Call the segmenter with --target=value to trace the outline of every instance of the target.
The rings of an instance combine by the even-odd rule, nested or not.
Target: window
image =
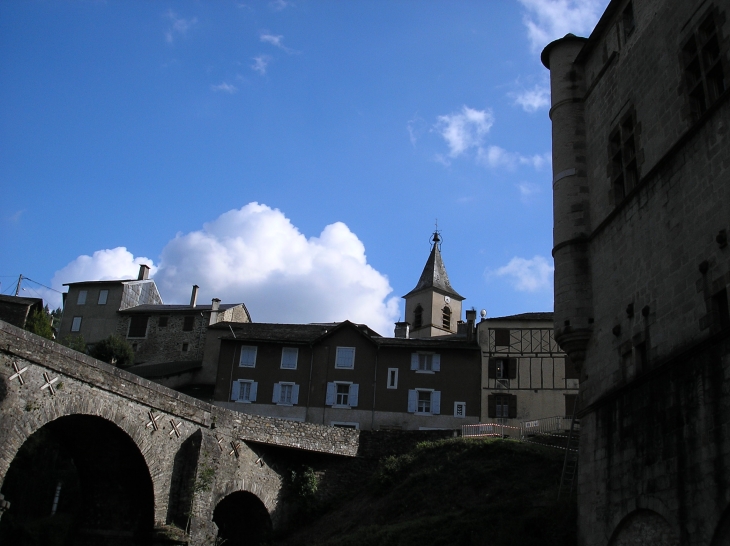
[[[495,329],[494,332],[495,346],[509,346],[510,342],[510,329]]]
[[[274,384],[272,401],[276,404],[283,405],[295,405],[298,403],[299,385],[293,383],[282,382]]]
[[[108,295],[109,290],[103,289],[105,290],[100,290],[98,300],[98,305],[104,305],[107,303]]]
[[[464,402],[454,402],[454,417],[463,418],[465,417],[466,411],[466,403]]]
[[[388,368],[387,377],[387,389],[396,389],[398,384],[398,368]]]
[[[282,350],[282,354],[280,367],[283,369],[297,369],[298,352],[298,348],[293,348],[283,347]]]
[[[336,357],[335,368],[354,368],[355,347],[337,347],[336,352]]]
[[[516,379],[517,359],[515,358],[497,357],[495,358],[490,358],[488,365],[488,377],[495,379]]]
[[[80,290],[78,296],[77,301],[77,305],[83,305],[86,303],[87,295],[87,290]]]
[[[182,351],[184,352],[188,352],[189,348],[189,343],[186,342],[182,344]]]
[[[414,329],[418,329],[422,327],[423,324],[422,321],[423,308],[420,304],[415,308],[414,313],[414,323],[413,327]]]
[[[638,184],[639,174],[637,163],[637,145],[635,131],[635,116],[632,108],[623,118],[619,124],[611,133],[609,137],[610,172],[614,202],[617,206],[634,188]]]
[[[721,49],[722,40],[719,34],[714,14],[710,13],[695,30],[682,48],[682,56],[687,93],[689,98],[691,120],[696,121],[713,104],[726,89],[723,62],[724,53]]]
[[[73,318],[71,328],[71,332],[76,332],[80,331],[81,324],[82,320],[82,317],[78,316],[74,317]]]
[[[440,391],[436,391],[431,389],[416,389],[408,391],[408,412],[412,413],[433,415],[440,414],[440,405],[441,395]]]
[[[333,421],[329,424],[334,427],[351,429],[358,430],[359,430],[359,423],[357,422],[349,422]]]
[[[195,315],[190,315],[192,316],[185,316],[184,318],[182,331],[192,331],[194,326],[195,319]]]
[[[494,394],[492,395],[488,395],[488,417],[493,418],[516,418],[516,396],[507,394]]]
[[[435,372],[440,371],[440,355],[431,353],[412,353],[411,358],[411,370],[414,370],[418,372]]]
[[[256,401],[257,391],[257,382],[249,380],[237,380],[232,383],[231,400],[235,402],[251,403]]]
[[[142,338],[146,337],[148,320],[149,317],[145,315],[135,315],[130,318],[130,323],[127,338]]]
[[[451,327],[451,309],[447,306],[445,306],[442,311],[442,325],[444,329],[450,329]]]
[[[326,401],[326,405],[337,407],[356,407],[358,403],[359,389],[359,385],[346,382],[332,382],[327,384]]]
[[[257,346],[242,346],[241,349],[239,363],[239,367],[255,367],[257,352]]]
[[[160,316],[158,320],[158,327],[162,328],[168,326],[168,322],[169,318],[168,316]]]

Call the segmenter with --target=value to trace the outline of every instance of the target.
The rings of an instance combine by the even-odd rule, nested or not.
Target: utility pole
[[[22,273],[19,277],[16,287],[15,296],[17,297],[19,294],[23,277]]]

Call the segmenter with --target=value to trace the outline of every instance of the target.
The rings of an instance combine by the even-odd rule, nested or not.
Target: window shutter
[[[510,379],[514,379],[516,378],[517,370],[517,359],[515,358],[509,358],[508,360],[507,358],[508,365],[507,363],[508,369],[508,378]]]
[[[257,393],[257,387],[258,383],[256,382],[252,382],[250,388],[249,402],[254,402],[256,401]]]
[[[436,372],[440,371],[440,356],[439,354],[435,354],[433,355],[432,356],[432,371]]]
[[[411,358],[411,364],[410,369],[413,370],[418,370],[419,368],[419,357],[418,353],[412,353]]]
[[[334,405],[335,398],[336,386],[334,382],[329,382],[331,383],[327,383],[326,398],[325,405]]]
[[[433,391],[431,395],[431,414],[440,414],[441,392],[439,391]]]
[[[496,396],[494,395],[488,395],[487,405],[488,407],[488,417],[492,418],[496,418]]]
[[[415,413],[417,409],[418,399],[418,392],[415,390],[408,390],[408,413]]]
[[[272,402],[277,404],[280,400],[281,394],[281,387],[280,383],[275,383],[273,387],[273,393]]]
[[[292,386],[292,404],[294,405],[298,404],[299,387],[300,386],[296,384]]]
[[[231,400],[235,401],[239,399],[240,391],[240,383],[237,381],[233,381],[232,384],[231,396]]]
[[[349,394],[348,398],[350,407],[357,407],[358,403],[359,388],[359,384],[351,384],[349,388]]]
[[[496,359],[492,358],[490,358],[488,362],[488,377],[491,378],[496,378]]]
[[[516,397],[517,399],[516,395],[507,395],[509,396],[508,400],[509,406],[509,418],[516,418],[517,410]]]

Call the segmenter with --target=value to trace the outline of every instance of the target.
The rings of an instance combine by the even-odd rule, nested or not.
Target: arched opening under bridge
[[[223,498],[217,505],[213,514],[213,520],[218,527],[218,540],[225,540],[224,544],[228,546],[257,546],[261,544],[266,544],[270,541],[272,532],[272,523],[269,513],[262,501],[255,495],[246,491],[238,491]]]

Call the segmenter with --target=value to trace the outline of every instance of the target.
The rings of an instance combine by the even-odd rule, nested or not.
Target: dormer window
[[[414,323],[413,327],[414,329],[418,329],[422,327],[422,319],[423,309],[421,305],[420,304],[415,308],[414,313]]]
[[[449,306],[445,306],[442,311],[443,315],[442,316],[443,329],[451,329],[451,310]]]

